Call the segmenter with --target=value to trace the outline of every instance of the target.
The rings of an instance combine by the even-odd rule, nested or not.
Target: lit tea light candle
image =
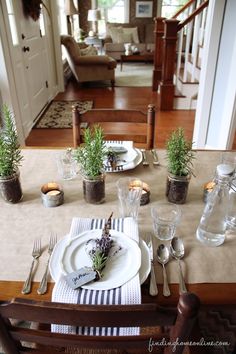
[[[63,204],[64,200],[64,193],[61,186],[55,182],[51,182],[44,184],[41,188],[41,194],[43,203],[45,207],[55,207],[60,205]]]
[[[45,194],[50,195],[51,195],[51,196],[60,194],[60,191],[58,190],[52,190],[50,191]]]

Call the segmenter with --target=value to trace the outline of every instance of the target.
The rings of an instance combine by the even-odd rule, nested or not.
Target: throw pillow
[[[123,32],[118,34],[117,43],[132,43],[133,41],[132,34],[130,33],[125,33],[122,31]]]
[[[138,33],[138,29],[137,27],[129,28],[125,28],[124,26],[123,31],[123,33],[126,34],[130,34],[132,37],[132,42],[135,43],[140,43]]]
[[[123,35],[123,31],[122,27],[110,27],[110,35],[112,39],[112,42],[115,43],[120,43],[119,41],[122,35]]]
[[[80,48],[81,56],[91,56],[98,55],[97,50],[96,48],[92,46],[88,46],[88,47],[81,49]]]

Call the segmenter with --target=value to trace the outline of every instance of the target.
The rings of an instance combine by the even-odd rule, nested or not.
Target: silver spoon
[[[169,251],[167,247],[163,244],[160,244],[157,249],[157,259],[160,264],[162,264],[163,270],[163,295],[167,297],[170,296],[170,290],[168,284],[167,275],[165,267],[165,265],[169,260]]]
[[[180,259],[184,256],[184,245],[182,239],[177,237],[175,237],[171,240],[170,249],[171,255],[178,261],[179,269],[179,292],[180,294],[186,292],[187,292],[181,267]]]

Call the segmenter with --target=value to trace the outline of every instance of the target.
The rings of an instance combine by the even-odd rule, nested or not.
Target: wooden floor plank
[[[159,94],[156,92],[152,92],[151,87],[116,87],[113,89],[109,87],[101,88],[93,88],[86,85],[82,86],[72,79],[68,84],[65,91],[58,94],[55,98],[55,100],[92,100],[95,108],[136,109],[146,111],[148,104],[153,103],[156,107],[156,119],[155,146],[158,148],[164,148],[166,140],[171,132],[178,127],[183,127],[188,139],[192,139],[193,131],[194,127],[195,111],[191,110],[184,110],[162,111],[159,110]],[[32,129],[26,141],[26,146],[34,146],[63,147],[72,146],[72,129]],[[233,149],[236,149],[236,133],[235,135]]]

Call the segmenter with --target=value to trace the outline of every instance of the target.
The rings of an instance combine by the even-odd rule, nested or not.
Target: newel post
[[[162,75],[161,79],[160,88],[160,110],[172,110],[173,108],[174,97],[175,87],[173,81],[176,59],[176,54],[177,32],[177,28],[179,21],[174,19],[168,19],[164,21],[164,28],[163,51]]]
[[[154,19],[155,23],[154,32],[154,45],[155,43],[154,50],[154,66],[152,84],[152,89],[153,91],[157,91],[159,83],[160,83],[161,79],[162,66],[163,54],[163,45],[164,25],[164,21],[162,20],[166,19],[162,17],[158,17]]]

